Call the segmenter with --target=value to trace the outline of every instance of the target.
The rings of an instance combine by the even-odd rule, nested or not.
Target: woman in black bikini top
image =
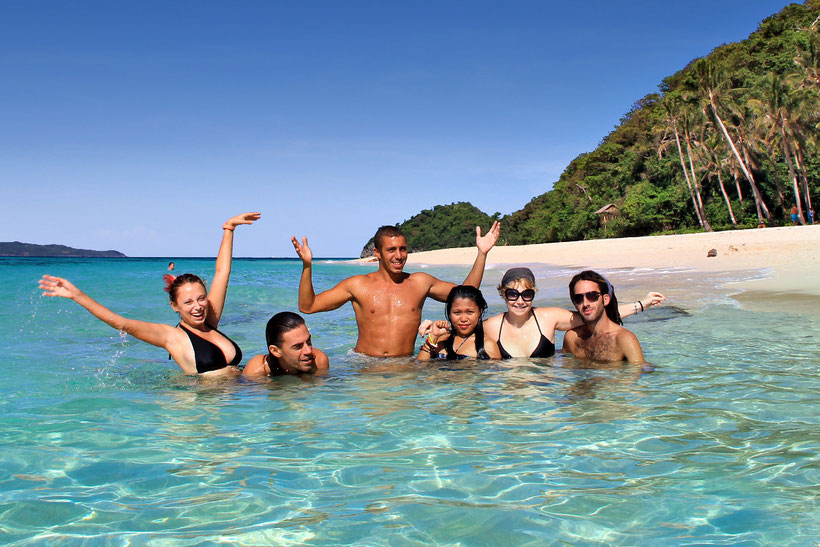
[[[183,274],[175,278],[167,274],[165,278],[171,306],[180,316],[179,327],[125,318],[111,311],[91,298],[65,279],[44,274],[39,284],[45,296],[69,298],[88,310],[91,314],[112,327],[153,345],[164,348],[186,374],[205,373],[239,373],[235,367],[242,359],[241,351],[237,344],[220,332],[217,328],[223,309],[230,275],[232,258],[233,232],[237,225],[252,223],[260,218],[260,213],[245,213],[231,218],[223,224],[223,236],[216,263],[216,269],[210,291],[206,291],[205,283],[195,274]]]
[[[497,289],[507,305],[507,312],[492,317],[486,321],[484,326],[489,338],[493,337],[502,358],[540,358],[553,356],[555,352],[555,330],[563,331],[582,326],[583,321],[577,312],[555,307],[533,307],[533,301],[537,291],[534,275],[530,269],[520,267],[508,270],[504,275]],[[662,294],[649,292],[643,302],[620,304],[619,310],[622,317],[637,313],[639,303],[642,308],[657,305],[665,299]]]
[[[479,289],[471,286],[460,285],[451,289],[445,304],[445,316],[449,321],[438,321],[425,326],[424,330],[420,329],[420,333],[429,334],[416,359],[423,361],[433,358],[441,358],[450,360],[465,359],[499,359],[500,355],[496,344],[484,336],[483,319],[487,304]]]

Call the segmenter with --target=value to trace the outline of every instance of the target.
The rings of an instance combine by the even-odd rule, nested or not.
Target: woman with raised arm
[[[460,285],[451,289],[445,304],[445,315],[448,321],[423,322],[419,330],[420,334],[427,336],[417,356],[417,360],[422,361],[439,358],[451,360],[464,359],[498,359],[500,355],[495,342],[485,338],[483,327],[484,314],[487,308],[487,304],[480,290],[472,286]]]
[[[553,356],[555,352],[555,330],[565,331],[584,325],[580,315],[575,311],[553,307],[533,307],[533,300],[537,291],[534,275],[530,269],[522,267],[508,269],[497,288],[507,307],[507,312],[489,318],[483,325],[489,339],[497,345],[501,358],[540,358]],[[632,303],[622,304],[617,308],[622,318],[653,306],[659,305],[666,299],[661,293],[649,292],[643,299]]]
[[[123,317],[111,311],[84,293],[67,280],[59,277],[44,275],[39,284],[44,296],[68,298],[75,301],[100,320],[116,329],[127,333],[147,343],[164,348],[186,374],[235,374],[242,357],[241,351],[238,345],[217,329],[223,310],[231,269],[234,228],[239,225],[252,223],[260,218],[260,212],[240,214],[223,223],[223,236],[216,262],[214,278],[207,293],[204,281],[196,275],[188,273],[176,277],[166,274],[165,279],[172,309],[179,314],[180,321],[176,327],[164,324],[146,322]]]

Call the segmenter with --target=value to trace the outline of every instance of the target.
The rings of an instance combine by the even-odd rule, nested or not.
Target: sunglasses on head
[[[585,297],[591,303],[597,302],[600,297],[601,297],[602,293],[595,291],[588,291],[590,292],[574,294],[573,293],[572,298],[573,303],[577,305],[583,303]]]
[[[520,292],[517,289],[507,288],[504,293],[505,299],[511,302],[517,300],[520,296],[525,302],[529,302],[533,300],[535,295],[535,289],[527,289]]]

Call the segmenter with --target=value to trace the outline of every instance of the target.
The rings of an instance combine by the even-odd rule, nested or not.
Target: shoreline
[[[663,291],[668,272],[672,270],[697,274],[702,273],[711,278],[719,278],[721,272],[731,273],[734,279],[741,274],[742,281],[730,280],[714,287],[741,303],[744,308],[763,311],[797,311],[801,313],[820,313],[820,225],[809,225],[672,235],[606,239],[495,247],[488,255],[487,266],[541,264],[580,270],[642,269],[651,274],[653,269],[658,271],[658,288],[653,282],[653,289]],[[410,253],[407,265],[472,265],[476,252],[473,247]],[[717,257],[706,256],[711,249],[717,250]],[[679,291],[686,288],[670,286]]]

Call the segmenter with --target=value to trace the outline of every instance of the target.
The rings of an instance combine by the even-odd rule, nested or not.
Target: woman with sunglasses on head
[[[260,218],[260,212],[238,214],[224,223],[222,240],[216,261],[215,273],[210,290],[206,290],[204,281],[196,275],[188,273],[175,277],[166,273],[165,279],[172,309],[179,314],[179,324],[175,327],[165,324],[146,322],[120,316],[94,300],[64,278],[44,274],[39,284],[44,296],[66,298],[76,302],[101,321],[116,329],[155,346],[164,348],[186,374],[206,373],[210,375],[239,374],[238,366],[243,356],[237,344],[217,329],[223,311],[231,270],[234,228],[239,225],[252,223]]]
[[[504,275],[497,289],[507,305],[507,312],[489,318],[484,325],[488,340],[496,343],[502,359],[523,357],[540,358],[553,356],[555,352],[555,330],[564,331],[584,325],[580,314],[566,309],[552,307],[534,308],[532,303],[537,291],[534,275],[529,268],[520,267],[508,270]],[[620,317],[626,317],[646,308],[658,305],[666,299],[661,293],[649,292],[643,299],[634,303],[623,304],[619,307]]]
[[[424,361],[437,358],[452,360],[472,358],[477,359],[499,359],[500,355],[496,343],[484,337],[483,317],[488,305],[479,289],[471,286],[460,285],[451,289],[445,304],[445,315],[447,319],[424,324],[420,327],[419,332],[428,335],[418,354],[417,360]]]

